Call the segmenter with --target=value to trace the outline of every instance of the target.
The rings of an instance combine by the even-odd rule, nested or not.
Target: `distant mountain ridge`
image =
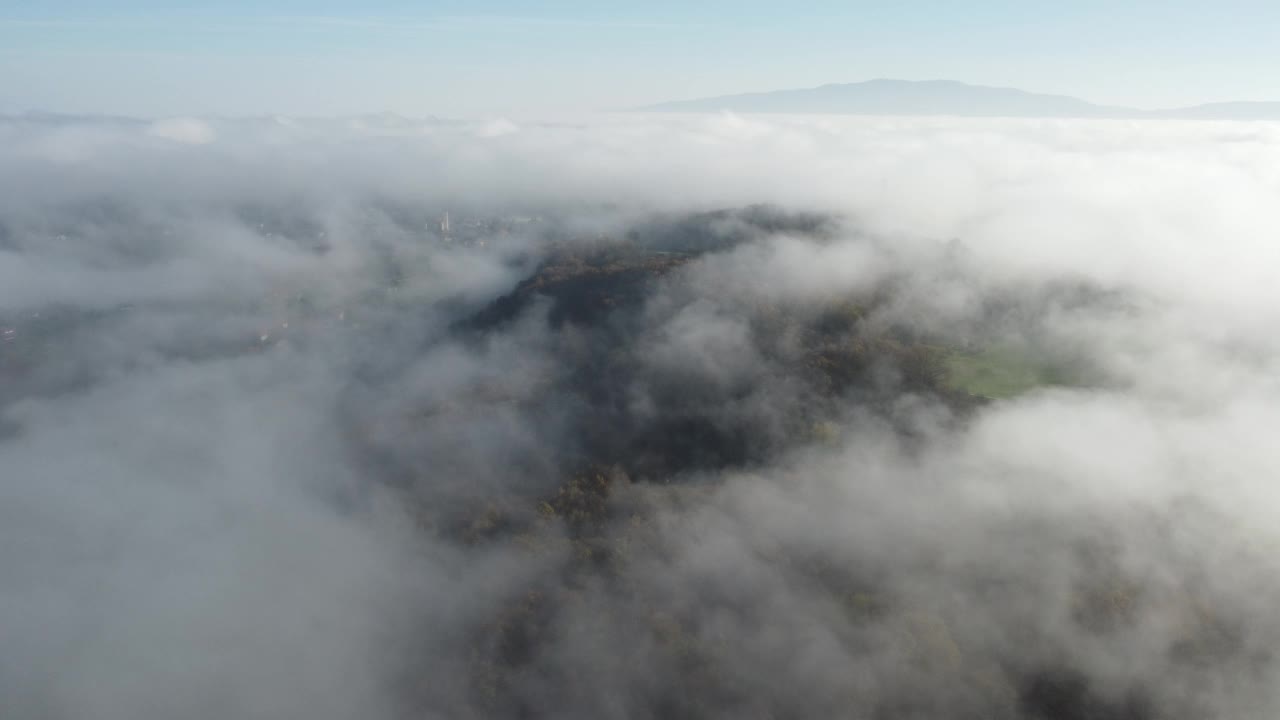
[[[915,81],[877,79],[859,83],[829,84],[814,88],[740,94],[662,103],[636,109],[649,112],[713,112],[882,115],[936,115],[978,117],[1215,119],[1235,120],[1280,120],[1280,102],[1227,102],[1161,110],[1143,110],[1129,107],[1101,105],[1068,96],[1037,93],[1011,88],[976,85],[947,80]]]

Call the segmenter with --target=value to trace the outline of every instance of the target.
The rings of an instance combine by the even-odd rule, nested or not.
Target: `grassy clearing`
[[[1065,379],[1062,372],[1028,353],[1007,347],[994,347],[971,353],[955,353],[946,359],[946,385],[953,390],[992,399],[1002,399],[1017,396],[1040,387],[1065,384]]]

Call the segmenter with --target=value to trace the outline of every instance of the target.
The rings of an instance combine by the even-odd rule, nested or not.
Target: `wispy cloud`
[[[700,27],[695,24],[654,21],[500,15],[457,15],[424,17],[295,15],[249,16],[202,15],[179,14],[153,17],[118,17],[34,18],[0,17],[0,27],[61,29],[107,27],[147,29],[176,26],[209,30],[245,30],[267,26],[282,26],[387,31],[421,31],[496,28],[514,29],[565,28],[608,28],[646,30],[690,29]]]
[[[313,25],[392,30],[437,29],[468,27],[542,28],[553,27],[652,29],[670,29],[696,27],[685,23],[676,23],[634,20],[621,20],[503,15],[453,15],[436,17],[428,19],[376,16],[354,17],[332,16],[294,16],[272,17],[270,21]]]

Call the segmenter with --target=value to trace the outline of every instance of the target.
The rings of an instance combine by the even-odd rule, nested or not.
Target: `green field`
[[[1013,397],[1041,387],[1066,384],[1064,373],[1028,353],[1007,347],[993,347],[976,352],[954,353],[946,359],[947,385],[953,390],[991,399],[1001,399]]]

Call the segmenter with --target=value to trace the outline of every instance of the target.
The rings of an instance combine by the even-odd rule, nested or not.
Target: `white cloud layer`
[[[521,225],[482,249],[426,240],[447,210],[455,223],[492,215],[552,217],[566,237],[616,233],[649,218],[764,202],[840,218],[824,242],[785,231],[696,260],[666,282],[646,314],[642,373],[694,377],[700,387],[762,386],[769,392],[720,410],[767,424],[792,390],[753,344],[747,309],[770,303],[811,305],[894,282],[899,294],[874,322],[911,324],[955,339],[977,334],[1085,358],[1100,379],[1086,388],[1043,390],[988,406],[957,430],[940,409],[908,402],[894,411],[921,443],[909,448],[884,421],[849,407],[834,438],[725,474],[697,508],[659,508],[655,549],[636,552],[636,598],[660,598],[706,648],[735,637],[735,676],[819,717],[897,687],[940,687],[937,707],[972,701],[956,687],[1010,693],[998,671],[955,664],[1027,651],[1028,662],[1085,666],[1106,698],[1136,686],[1188,717],[1265,717],[1280,709],[1274,660],[1276,571],[1280,406],[1280,126],[1263,123],[802,118],[614,116],[543,124],[425,122],[386,116],[336,120],[171,119],[150,124],[77,119],[0,119],[0,324],[5,332],[0,400],[0,695],[18,717],[459,717],[471,712],[462,629],[503,607],[554,559],[450,543],[401,502],[405,485],[433,512],[478,492],[505,491],[544,468],[563,469],[570,401],[532,422],[525,409],[579,348],[532,315],[477,347],[449,339],[452,322],[510,289],[545,252],[545,239]],[[626,700],[664,683],[661,667],[618,667],[609,593],[581,587],[581,613],[539,662],[582,675],[583,696],[559,709],[596,717],[627,716]],[[793,550],[874,575],[904,609],[872,627],[833,631],[840,611],[770,559]],[[1114,635],[1082,633],[1072,622],[1079,579],[1097,565],[1143,586],[1132,625]],[[1225,627],[1220,668],[1171,661],[1202,624]],[[1078,284],[1112,300],[1075,306],[1052,293]],[[652,386],[630,398],[640,415],[662,402]],[[924,664],[898,640],[936,646]],[[993,321],[993,297],[1022,302]],[[347,448],[354,433],[370,458]]]

